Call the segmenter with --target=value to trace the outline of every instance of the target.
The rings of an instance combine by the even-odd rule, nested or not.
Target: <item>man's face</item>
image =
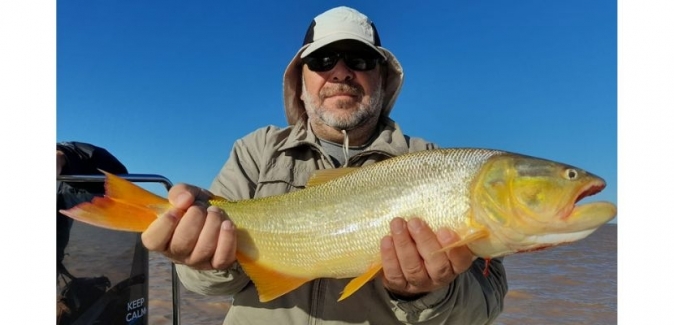
[[[382,109],[383,95],[381,72],[381,67],[378,62],[375,68],[367,71],[360,71],[350,68],[341,56],[334,67],[325,71],[313,71],[304,63],[302,70],[302,80],[303,85],[301,98],[304,103],[310,123],[324,124],[339,130],[351,130],[373,119],[378,119]],[[318,57],[322,57],[326,53],[354,53],[357,58],[360,51],[370,51],[366,46],[356,42],[341,41],[329,45],[317,51]]]

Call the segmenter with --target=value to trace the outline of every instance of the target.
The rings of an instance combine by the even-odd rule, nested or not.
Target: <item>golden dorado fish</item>
[[[382,267],[379,247],[381,238],[389,233],[389,223],[395,217],[423,219],[434,231],[446,226],[456,232],[461,239],[442,251],[465,244],[475,255],[486,259],[545,248],[582,239],[615,217],[618,208],[610,202],[598,202],[575,205],[583,198],[600,192],[605,186],[604,180],[581,169],[553,161],[496,150],[465,148],[453,148],[424,151],[403,155],[362,167],[321,170],[310,179],[306,189],[275,196],[237,201],[214,197],[208,203],[223,209],[237,227],[237,260],[257,288],[261,302],[270,301],[316,278],[354,278],[345,288],[339,300],[345,299],[378,274]],[[106,196],[61,212],[74,219],[109,229],[142,232],[160,215],[171,207],[168,201],[114,175],[106,173]]]

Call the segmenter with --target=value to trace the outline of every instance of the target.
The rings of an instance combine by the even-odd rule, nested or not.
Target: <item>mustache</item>
[[[364,89],[360,85],[347,83],[341,83],[335,86],[327,88],[327,87],[320,90],[319,95],[321,100],[327,97],[333,96],[337,94],[345,94],[355,96],[362,97],[364,93]]]

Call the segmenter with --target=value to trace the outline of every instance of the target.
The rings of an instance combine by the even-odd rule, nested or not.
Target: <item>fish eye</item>
[[[574,169],[566,169],[565,172],[565,177],[570,180],[575,180],[578,176],[578,172]]]

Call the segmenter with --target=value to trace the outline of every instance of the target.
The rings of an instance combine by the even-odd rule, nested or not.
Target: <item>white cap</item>
[[[368,46],[385,58],[385,54],[378,48],[381,44],[378,33],[373,23],[368,17],[353,9],[346,7],[338,7],[327,11],[316,17],[312,22],[306,33],[303,45],[309,45],[302,53],[300,57],[303,58],[324,46],[337,41],[349,39],[359,41]]]

